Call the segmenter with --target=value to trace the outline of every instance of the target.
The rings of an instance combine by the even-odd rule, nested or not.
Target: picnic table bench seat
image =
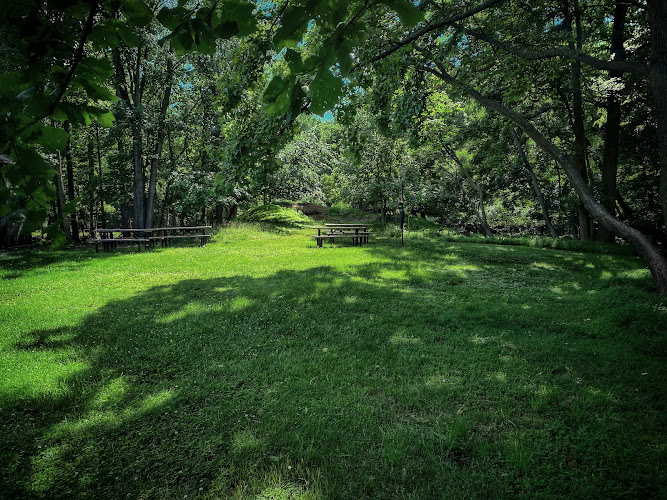
[[[96,251],[99,252],[99,244],[103,244],[103,249],[106,250],[113,248],[117,248],[119,243],[137,243],[139,250],[141,249],[141,243],[144,243],[147,247],[150,242],[148,238],[120,237],[122,238],[96,238],[88,239],[88,242],[96,244]]]

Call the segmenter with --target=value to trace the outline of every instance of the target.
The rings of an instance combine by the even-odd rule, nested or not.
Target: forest
[[[502,1],[472,2],[344,1],[248,2],[243,0],[195,2],[143,2],[139,0],[14,2],[3,7],[2,105],[0,210],[4,244],[29,239],[36,230],[58,245],[76,241],[91,227],[151,228],[156,224],[222,223],[253,204],[282,200],[345,204],[386,214],[394,212],[402,195],[408,212],[438,219],[445,226],[482,232],[543,234],[607,242],[626,240],[647,263],[660,291],[667,294],[667,265],[664,258],[667,182],[666,8],[663,1]]]

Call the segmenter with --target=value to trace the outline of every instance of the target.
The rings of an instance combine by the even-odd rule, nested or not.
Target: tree
[[[485,48],[484,43],[527,61],[541,60],[562,57],[605,71],[632,72],[646,76],[652,92],[660,147],[661,172],[665,172],[667,160],[667,81],[663,76],[667,67],[667,39],[662,28],[667,20],[667,5],[659,0],[650,0],[647,5],[649,27],[651,35],[651,53],[649,61],[610,61],[583,52],[584,43],[575,39],[574,46],[570,48],[567,37],[559,36],[557,27],[566,19],[553,19],[554,10],[548,2],[541,2],[533,6],[527,16],[513,5],[499,0],[490,0],[471,8],[460,10],[458,4],[450,3],[446,9],[430,8],[432,4],[426,4],[428,22],[405,34],[391,16],[378,19],[376,10],[368,11],[363,8],[346,22],[345,28],[359,38],[363,38],[364,28],[383,35],[373,39],[386,42],[385,47],[361,47],[357,43],[357,54],[368,57],[369,62],[379,61],[399,51],[402,57],[412,59],[413,63],[491,111],[498,113],[518,126],[546,153],[562,166],[585,209],[606,229],[614,232],[631,243],[639,255],[646,261],[660,292],[667,295],[667,260],[641,233],[618,220],[596,200],[580,170],[581,165],[557,143],[561,139],[551,140],[524,116],[496,98],[491,98],[477,91],[471,84],[479,83],[480,69],[483,76],[489,73],[496,79],[501,75],[508,76],[502,63],[507,58],[500,58]],[[533,31],[552,45],[544,49],[526,50],[501,39],[497,35],[524,33]],[[423,19],[423,14],[412,7],[403,6],[408,13],[397,12],[414,26]],[[331,82],[331,76],[321,76],[321,83],[327,82],[328,93],[334,96],[340,95],[339,81]],[[320,33],[320,38],[335,46],[334,34],[343,30],[338,26],[327,38],[328,33]],[[308,16],[300,25],[304,33],[313,16]],[[304,60],[294,60],[293,68],[299,70]],[[323,59],[325,68],[337,60],[335,55],[333,60]],[[549,21],[554,28],[545,33],[544,27]],[[581,136],[578,132],[578,150],[581,154]],[[523,69],[531,69],[529,64],[517,65]],[[354,22],[365,14],[364,23]],[[349,73],[343,68],[340,72],[343,78]],[[667,197],[661,187],[662,203]],[[369,54],[369,50],[379,51],[374,56]],[[461,74],[455,76],[449,73],[454,70]],[[572,74],[575,86],[578,75]],[[516,20],[526,21],[518,27]],[[575,8],[575,18],[581,11]],[[474,23],[465,23],[474,17]],[[327,55],[334,51],[329,47]],[[483,63],[491,64],[484,68]]]

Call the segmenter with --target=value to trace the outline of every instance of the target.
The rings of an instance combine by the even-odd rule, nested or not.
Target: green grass
[[[91,250],[12,252],[0,258],[0,496],[7,498],[255,498],[267,499],[450,498],[665,498],[665,369],[667,300],[654,293],[650,275],[639,260],[629,256],[449,241],[423,234],[408,234],[404,248],[396,237],[382,237],[359,249],[346,243],[316,247],[309,230],[265,231],[261,226],[236,225],[219,232],[208,246],[96,254]]]

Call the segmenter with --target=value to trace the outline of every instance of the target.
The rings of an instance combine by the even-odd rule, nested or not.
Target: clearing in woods
[[[289,231],[239,225],[220,231],[206,247],[169,248],[138,254],[132,251],[95,255],[93,250],[8,252],[0,261],[0,490],[5,497],[204,498],[276,498],[593,497],[664,497],[666,299],[657,295],[645,266],[634,257],[457,242],[416,234],[401,248],[398,238],[380,237],[360,249],[344,243],[317,249],[308,229]]]

